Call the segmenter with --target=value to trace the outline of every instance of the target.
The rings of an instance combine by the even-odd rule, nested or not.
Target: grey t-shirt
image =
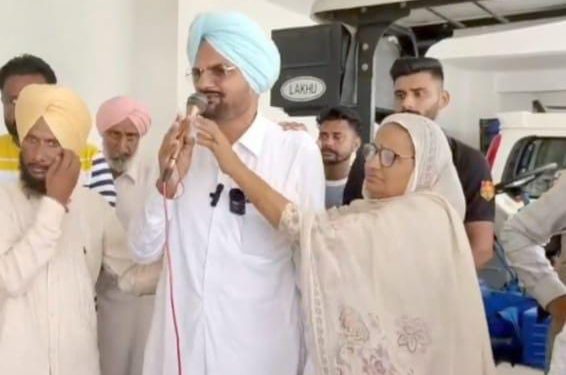
[[[328,180],[326,182],[326,192],[325,205],[327,209],[333,207],[337,207],[342,205],[344,189],[346,185],[347,178],[342,180],[336,180],[332,181]]]

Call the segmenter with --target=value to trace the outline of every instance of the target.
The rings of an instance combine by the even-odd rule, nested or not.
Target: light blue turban
[[[207,41],[216,51],[238,67],[254,91],[259,94],[268,91],[278,78],[280,71],[280,57],[279,52],[272,40],[267,37],[259,25],[243,14],[236,12],[211,12],[199,14],[190,26],[188,44],[188,55],[190,63],[194,66],[199,48],[203,40]]]

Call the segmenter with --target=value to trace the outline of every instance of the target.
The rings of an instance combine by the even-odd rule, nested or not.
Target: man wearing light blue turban
[[[201,42],[206,41],[219,53],[238,67],[252,88],[257,94],[261,94],[269,90],[279,77],[280,69],[280,57],[278,49],[272,41],[266,37],[263,30],[246,16],[236,12],[229,12],[225,13],[210,13],[199,15],[192,24],[189,35],[188,46],[188,53],[189,61],[194,67]]]
[[[271,228],[231,178],[221,171],[212,153],[202,145],[207,137],[199,130],[206,126],[214,126],[224,133],[242,162],[265,180],[276,190],[306,210],[318,210],[324,208],[324,174],[320,152],[314,140],[305,132],[285,132],[275,123],[262,116],[258,110],[259,96],[270,89],[279,76],[280,57],[276,47],[257,24],[244,15],[234,12],[202,13],[193,22],[189,32],[188,55],[192,68],[190,72],[196,91],[206,96],[208,104],[202,115],[178,121],[164,138],[159,155],[161,173],[174,160],[175,168],[170,179],[158,182],[158,188],[146,203],[142,215],[130,225],[130,242],[138,261],[148,263],[161,258],[166,243],[169,250],[170,269],[166,264],[157,292],[153,320],[144,358],[144,375],[177,375],[179,367],[191,375],[219,375],[234,374],[257,375],[293,375],[305,373],[306,354],[301,319],[299,296],[291,246],[284,236]],[[179,130],[185,127],[197,128],[197,144]],[[170,198],[166,203],[171,215],[165,216],[163,197]]]

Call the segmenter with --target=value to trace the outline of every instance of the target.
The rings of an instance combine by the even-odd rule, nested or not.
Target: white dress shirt
[[[501,239],[509,264],[517,271],[520,281],[524,283],[527,292],[539,302],[544,308],[553,300],[566,294],[566,287],[560,279],[559,276],[545,256],[545,251],[542,246],[549,241],[552,236],[566,231],[566,174],[563,174],[552,189],[545,193],[535,202],[528,205],[506,223]],[[560,264],[558,269],[564,272],[564,265]]]
[[[290,242],[273,228],[249,202],[245,204],[245,215],[230,213],[229,191],[237,185],[220,171],[213,155],[206,148],[195,146],[191,167],[184,181],[184,193],[173,201],[168,201],[170,231],[169,240],[173,273],[173,292],[179,326],[181,358],[184,372],[193,375],[292,375],[302,373],[302,354],[304,344],[297,286]],[[242,161],[281,193],[304,209],[324,209],[324,175],[320,152],[314,141],[306,132],[284,131],[277,125],[258,115],[247,131],[232,147]],[[177,355],[169,295],[168,268],[164,267],[157,292],[154,316],[145,355],[144,375],[177,375]],[[162,256],[165,239],[164,199],[155,191],[147,202],[143,215],[130,226],[130,242],[139,262],[151,262]],[[220,182],[224,187],[216,207],[212,207],[210,195]]]

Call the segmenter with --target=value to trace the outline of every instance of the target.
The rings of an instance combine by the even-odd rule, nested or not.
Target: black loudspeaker
[[[338,23],[307,27],[273,30],[272,37],[280,52],[282,61],[282,67],[280,76],[271,91],[271,106],[282,108],[290,116],[303,116],[316,115],[324,108],[340,104],[342,85],[348,52],[351,42],[351,35],[345,27]]]

